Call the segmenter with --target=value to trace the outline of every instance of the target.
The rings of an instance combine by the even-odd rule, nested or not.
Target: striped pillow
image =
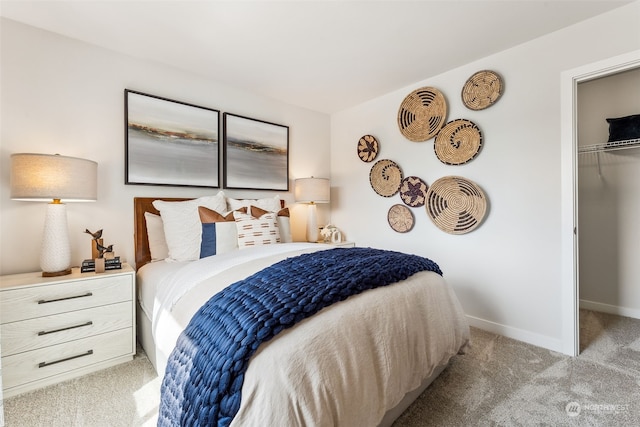
[[[277,222],[277,213],[272,212],[266,213],[257,218],[245,213],[234,211],[233,213],[237,229],[238,239],[238,247],[241,249],[248,247],[270,244],[275,244],[280,243],[280,234]]]

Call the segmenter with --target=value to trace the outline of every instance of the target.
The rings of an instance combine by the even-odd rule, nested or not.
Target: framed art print
[[[228,113],[224,113],[223,117],[224,127],[224,188],[241,189],[288,190],[288,161],[289,127]]]
[[[139,184],[219,188],[219,154],[220,150],[219,131],[219,110],[207,108],[129,90],[125,90],[125,184]]]

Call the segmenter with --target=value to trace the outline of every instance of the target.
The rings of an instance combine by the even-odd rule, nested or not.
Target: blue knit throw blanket
[[[366,248],[336,248],[288,258],[226,288],[211,298],[194,316],[179,338],[169,358],[162,386],[158,426],[228,426],[240,407],[242,385],[249,360],[261,343],[269,340],[283,330],[316,313],[325,307],[367,290],[397,282],[425,269],[443,275],[437,264],[426,258],[397,252]]]

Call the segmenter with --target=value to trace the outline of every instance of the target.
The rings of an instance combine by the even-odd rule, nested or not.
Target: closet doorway
[[[580,352],[580,331],[581,275],[592,274],[585,264],[581,264],[581,246],[585,252],[583,262],[599,262],[603,269],[602,260],[596,256],[597,250],[590,251],[580,244],[580,228],[594,219],[581,220],[580,208],[586,209],[593,200],[580,202],[580,196],[585,197],[585,192],[580,192],[581,159],[584,143],[579,141],[580,117],[579,111],[580,87],[597,86],[597,80],[629,73],[627,77],[640,68],[640,50],[562,73],[561,116],[562,139],[561,144],[561,183],[562,239],[562,279],[563,331],[562,348],[564,353],[575,356]],[[610,283],[603,289],[595,288],[601,302],[596,301],[598,309],[620,310],[619,297],[624,298],[626,287],[620,288],[614,282],[618,279],[610,277],[604,280]],[[603,154],[594,154],[594,167],[600,167],[598,179],[602,178],[603,168]],[[624,178],[624,173],[617,173],[616,180],[610,179],[605,182],[609,185]],[[622,218],[609,218],[609,226],[618,226]],[[591,284],[584,289],[586,295],[594,295],[594,286]],[[614,255],[606,263],[619,263],[621,258]],[[640,160],[640,154],[635,154],[632,159]],[[606,136],[608,137],[608,125],[605,121]],[[620,265],[616,265],[615,274],[618,274]],[[640,147],[628,151],[640,152]],[[617,245],[616,249],[625,250],[623,246]],[[623,268],[623,276],[629,273]],[[581,174],[586,175],[586,167]],[[616,117],[614,111],[610,117]],[[621,233],[616,229],[617,236]],[[640,199],[640,195],[635,196]]]
[[[640,224],[637,220],[640,216],[640,136],[631,128],[640,129],[640,67],[577,83],[577,143],[578,159],[577,178],[578,222],[578,251],[580,354],[584,351],[594,339],[614,341],[612,334],[614,325],[628,318],[640,319],[640,265],[637,261]]]

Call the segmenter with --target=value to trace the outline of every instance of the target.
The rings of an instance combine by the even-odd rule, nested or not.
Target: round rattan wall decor
[[[430,87],[424,87],[411,92],[403,101],[398,112],[398,123],[401,133],[408,139],[415,142],[421,142],[429,139],[436,135],[445,122],[447,110],[447,105],[443,94],[437,89]]]
[[[457,176],[448,176],[439,179],[432,183],[428,191],[426,209],[428,215],[437,227],[450,234],[465,234],[471,232],[480,225],[486,212],[486,196],[478,185],[467,179]]]
[[[468,120],[462,119],[457,119],[446,124],[440,131],[435,138],[434,147],[435,153],[439,160],[444,163],[450,165],[460,165],[468,162],[477,156],[482,146],[483,139],[481,131],[476,124]]]
[[[389,209],[387,217],[388,222],[391,228],[395,231],[401,233],[405,233],[409,231],[413,228],[414,224],[414,218],[413,214],[409,208],[404,205],[400,204],[395,204]]]
[[[388,159],[384,159],[376,162],[371,168],[369,176],[371,185],[376,193],[384,197],[390,197],[394,195],[398,192],[403,176],[401,169],[396,163]]]
[[[466,82],[462,90],[462,100],[465,106],[472,110],[481,110],[487,108],[495,103],[501,97],[503,90],[503,83],[501,78],[496,72],[488,70],[483,70],[472,75]]]
[[[421,178],[414,176],[409,176],[402,180],[400,188],[400,196],[402,200],[407,206],[414,207],[419,207],[425,205],[428,186]]]
[[[359,139],[357,148],[358,156],[363,162],[370,162],[374,160],[377,156],[379,149],[379,144],[375,137],[371,135],[364,135]]]

